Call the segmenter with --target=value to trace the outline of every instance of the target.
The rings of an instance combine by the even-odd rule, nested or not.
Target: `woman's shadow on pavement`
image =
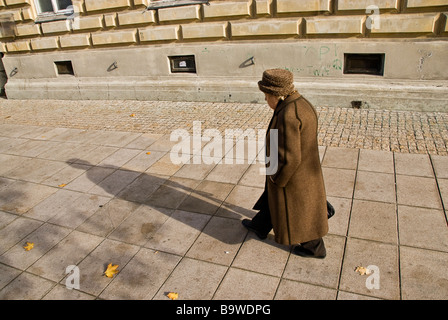
[[[185,227],[191,231],[191,227],[197,230],[196,235],[201,232],[224,243],[231,244],[242,243],[247,233],[240,220],[242,218],[252,218],[256,212],[238,205],[228,203],[224,201],[232,190],[234,185],[208,181],[162,176],[124,169],[112,166],[100,167],[79,159],[71,159],[66,162],[74,168],[85,170],[85,176],[96,185],[88,192],[113,198],[78,228],[80,230],[140,245],[144,245],[149,242],[163,242],[172,241],[171,237],[181,236]],[[170,226],[164,226],[169,218],[176,220]]]

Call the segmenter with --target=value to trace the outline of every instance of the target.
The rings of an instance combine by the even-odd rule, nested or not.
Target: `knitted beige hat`
[[[258,82],[259,89],[265,93],[271,94],[275,96],[286,96],[290,94],[294,91],[293,75],[290,71],[283,69],[269,69],[263,72],[262,80]]]

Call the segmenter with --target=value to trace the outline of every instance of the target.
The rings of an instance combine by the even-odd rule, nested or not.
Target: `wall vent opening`
[[[196,69],[195,56],[193,55],[186,55],[184,56],[172,56],[168,57],[170,62],[171,73],[196,73]]]
[[[55,64],[58,76],[59,75],[74,75],[74,71],[73,66],[71,61],[54,61]]]
[[[360,54],[344,53],[344,67],[343,74],[359,74],[376,75],[383,76],[384,70],[385,54]]]

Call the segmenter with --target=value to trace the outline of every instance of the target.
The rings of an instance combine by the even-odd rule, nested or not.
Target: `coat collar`
[[[294,91],[291,95],[287,96],[285,100],[280,100],[278,105],[277,106],[274,111],[274,115],[277,115],[280,110],[293,101],[294,101],[300,98],[302,96],[296,91]]]

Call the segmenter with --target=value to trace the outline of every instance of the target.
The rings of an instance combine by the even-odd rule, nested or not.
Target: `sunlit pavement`
[[[271,234],[266,240],[260,240],[242,226],[241,221],[256,214],[251,208],[263,190],[264,176],[260,172],[264,165],[258,157],[233,155],[231,164],[221,161],[229,150],[223,150],[220,159],[209,159],[197,146],[206,147],[208,142],[191,140],[190,156],[201,159],[200,163],[174,164],[170,151],[179,141],[170,141],[170,132],[177,129],[193,130],[193,121],[199,121],[202,129],[252,129],[255,134],[266,127],[270,114],[266,106],[246,104],[171,103],[153,102],[106,102],[96,111],[89,108],[91,102],[46,102],[13,102],[5,100],[0,103],[0,299],[166,299],[169,292],[178,293],[178,299],[298,299],[447,299],[448,292],[448,232],[446,210],[448,203],[448,171],[446,114],[413,114],[429,122],[410,135],[410,127],[392,126],[390,116],[408,114],[389,111],[371,111],[389,124],[389,133],[397,132],[396,147],[390,133],[366,146],[369,127],[373,138],[378,134],[375,124],[350,136],[347,128],[353,128],[353,119],[362,114],[360,110],[320,108],[320,151],[328,199],[336,209],[336,215],[329,220],[330,232],[324,239],[328,255],[324,260],[303,258],[291,254],[291,247],[276,245]],[[109,264],[118,265],[118,273],[109,278],[103,274]],[[344,114],[346,122],[330,122],[330,112]],[[398,137],[410,136],[405,150]],[[367,275],[354,270],[360,266],[368,269]],[[31,250],[24,250],[27,242],[35,244]]]

